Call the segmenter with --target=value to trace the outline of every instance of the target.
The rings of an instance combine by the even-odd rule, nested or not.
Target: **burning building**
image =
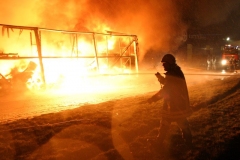
[[[25,26],[20,26],[1,24],[2,28],[0,62],[0,72],[5,79],[12,79],[16,73],[26,72],[29,68],[29,64],[36,64],[36,67],[30,71],[34,71],[28,79],[26,83],[28,88],[39,88],[39,86],[51,84],[58,84],[69,80],[72,86],[74,82],[78,83],[82,83],[82,77],[86,78],[87,76],[103,74],[116,74],[123,73],[138,72],[138,39],[136,35],[132,35],[110,31],[106,31],[106,33],[69,31]]]

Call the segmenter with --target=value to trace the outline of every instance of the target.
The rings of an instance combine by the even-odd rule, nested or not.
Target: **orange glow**
[[[88,43],[83,40],[82,39],[79,43],[78,41],[78,48],[79,46],[78,50],[81,56],[82,55],[87,55],[87,53],[92,53],[93,54],[94,50],[93,46],[94,48],[93,44]]]
[[[45,82],[45,89],[55,93],[69,93],[69,94],[78,92],[107,92],[116,89],[115,83],[117,80],[112,81],[108,76],[101,76],[104,74],[131,73],[131,68],[129,65],[130,59],[120,59],[119,56],[130,55],[133,51],[133,47],[129,37],[117,36],[106,34],[96,34],[88,33],[78,34],[66,32],[61,32],[47,31],[43,30],[41,33],[41,51],[43,59],[42,58]],[[0,73],[7,75],[14,68],[18,68],[18,72],[23,72],[30,61],[34,62],[37,66],[32,77],[26,82],[28,89],[35,91],[41,91],[44,85],[42,77],[42,71],[38,57],[38,49],[35,40],[35,36],[32,31],[30,31],[14,29],[15,33],[11,31],[9,37],[3,36],[2,39],[6,40],[3,52],[7,54],[10,53],[17,53],[21,59],[17,60],[4,60],[0,63],[1,67]],[[96,56],[102,57],[96,60]],[[24,62],[24,66],[20,64]],[[30,36],[30,44],[29,41],[29,34]],[[111,58],[108,57],[110,54]]]

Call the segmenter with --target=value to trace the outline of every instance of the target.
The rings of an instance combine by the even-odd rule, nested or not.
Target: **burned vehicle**
[[[12,87],[11,82],[11,81],[12,80],[8,79],[0,73],[0,94],[2,95],[10,91]]]
[[[239,67],[239,48],[238,46],[226,45],[225,45],[222,52],[222,61],[221,59],[222,69],[225,71],[236,71]]]
[[[2,95],[6,94],[10,92],[22,90],[26,90],[27,88],[27,83],[32,77],[37,66],[37,64],[31,61],[30,61],[27,66],[23,71],[18,71],[18,69],[16,68],[12,68],[11,72],[9,74],[5,75],[4,75],[0,73],[0,89],[1,95]]]

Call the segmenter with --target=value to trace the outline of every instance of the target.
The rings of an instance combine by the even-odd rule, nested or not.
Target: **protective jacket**
[[[151,102],[156,101],[162,98],[163,98],[163,106],[161,114],[162,114],[162,117],[171,118],[185,118],[190,115],[191,115],[191,111],[189,101],[189,97],[185,77],[180,67],[176,64],[174,64],[171,68],[170,70],[165,73],[165,78],[159,79],[159,82],[164,85],[163,86],[158,93],[151,97],[150,100]]]

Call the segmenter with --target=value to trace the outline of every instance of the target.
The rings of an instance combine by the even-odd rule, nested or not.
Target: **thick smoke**
[[[0,23],[2,24],[17,25],[21,26],[27,25],[25,26],[30,26],[34,25],[35,26],[39,25],[39,18],[41,17],[38,17],[39,12],[38,11],[36,8],[37,5],[35,0],[23,0],[19,1],[15,0],[8,0],[6,1],[0,1],[0,8],[1,12],[0,13],[1,21]]]
[[[86,31],[105,32],[105,30],[109,30],[117,32],[132,34],[136,34],[139,38],[140,50],[140,59],[142,58],[146,50],[152,48],[156,50],[169,51],[177,48],[182,41],[182,37],[188,27],[181,21],[181,14],[176,4],[172,1],[162,1],[152,0],[148,1],[138,0],[117,0],[113,1],[103,0],[69,1],[61,0],[54,0],[56,1],[46,2],[43,6],[44,9],[42,17],[49,17],[49,19],[45,19],[41,24],[48,28],[56,28],[56,23],[58,28],[81,31]],[[53,20],[58,16],[58,20]]]
[[[56,29],[83,31],[104,32],[107,30],[137,35],[139,39],[141,58],[142,58],[147,50],[151,49],[164,52],[167,52],[175,50],[183,43],[184,34],[189,27],[195,25],[206,26],[221,22],[227,19],[232,10],[236,10],[240,2],[239,0],[213,0],[209,1],[203,0],[148,0],[115,0],[113,1],[105,0],[24,0],[20,1],[12,0],[1,1],[1,18],[3,24],[24,25],[31,25],[41,27]]]

